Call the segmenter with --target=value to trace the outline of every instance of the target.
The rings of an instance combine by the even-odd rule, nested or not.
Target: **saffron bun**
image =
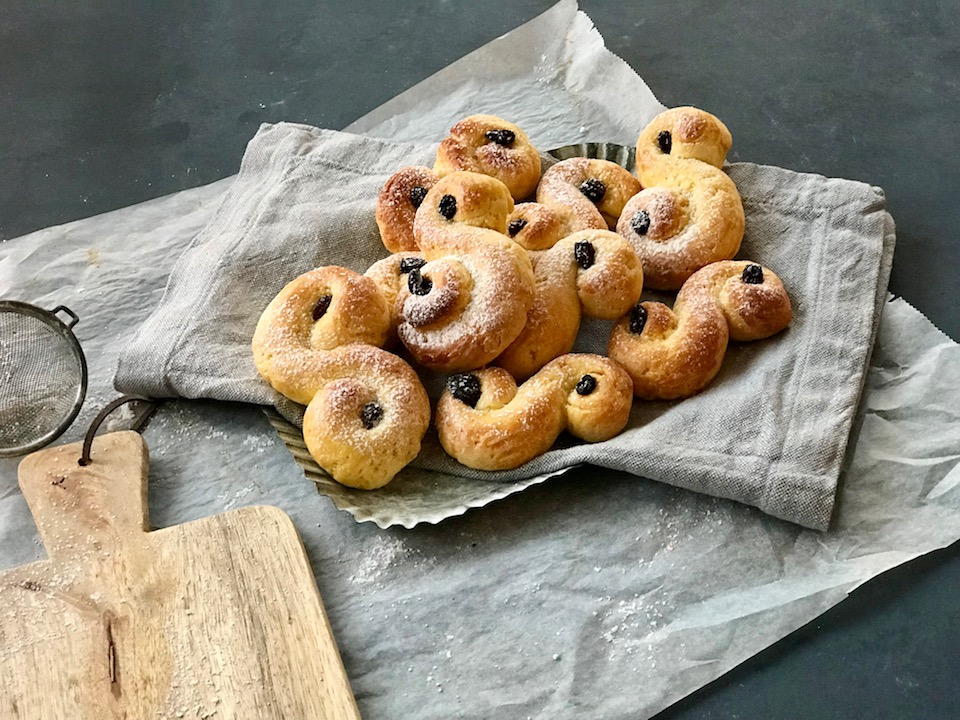
[[[534,302],[527,316],[527,322],[520,334],[494,362],[505,368],[519,381],[530,377],[549,361],[572,350],[579,330],[582,315],[606,319],[617,319],[632,308],[639,299],[643,286],[643,269],[631,245],[617,234],[608,230],[583,230],[561,239],[548,250],[530,253],[536,282]]]
[[[637,178],[620,165],[612,161],[577,157],[556,163],[545,172],[537,190],[537,202],[548,206],[566,217],[571,232],[583,229],[614,229],[627,201],[640,191],[641,185]]]
[[[383,295],[373,280],[343,267],[325,266],[305,273],[288,283],[269,304],[259,319],[252,341],[254,361],[259,373],[278,392],[294,402],[305,405],[312,399],[317,389],[310,371],[310,363],[321,353],[343,345],[360,343],[379,347],[387,341],[390,328],[390,310]]]
[[[739,249],[744,233],[745,220],[741,198],[734,183],[721,168],[732,143],[731,134],[724,124],[712,114],[691,107],[669,109],[656,117],[639,135],[636,152],[637,174],[643,189],[626,203],[616,227],[617,232],[633,244],[643,264],[647,286],[664,290],[677,290],[697,270],[713,262],[734,258]]]
[[[554,207],[536,202],[517,203],[508,219],[507,234],[516,242],[529,251],[545,250],[550,248],[560,239],[580,229],[607,229],[601,218],[594,217],[592,222],[576,224],[574,214],[559,207]]]
[[[522,331],[534,296],[534,279],[531,261],[526,251],[505,235],[507,218],[513,207],[512,197],[504,184],[490,176],[469,172],[457,172],[441,178],[429,192],[417,213],[414,230],[425,264],[407,274],[407,282],[400,286],[397,297],[399,337],[416,362],[429,369],[442,372],[456,372],[481,367],[496,358]]]
[[[288,283],[269,304],[260,317],[252,341],[253,362],[261,376],[280,394],[306,407],[303,424],[304,439],[311,456],[339,483],[352,487],[370,489],[383,486],[416,456],[430,420],[430,401],[415,371],[398,357],[378,347],[388,339],[390,328],[390,310],[385,298],[372,279],[335,265],[311,270]]]
[[[519,386],[505,369],[494,367],[452,376],[437,405],[435,421],[441,443],[446,452],[462,464],[479,470],[506,470],[516,468],[548,450],[563,430],[587,442],[597,442],[609,439],[622,431],[628,421],[632,402],[632,387],[629,375],[609,358],[591,354],[566,354],[549,362],[535,375]]]
[[[608,345],[608,356],[626,369],[633,381],[634,393],[638,398],[672,400],[689,397],[706,387],[720,370],[730,338],[736,341],[752,341],[769,337],[785,329],[792,319],[791,302],[782,282],[773,271],[748,261],[718,261],[698,270],[683,284],[672,310],[665,305],[655,302],[641,302],[614,326]]]
[[[519,127],[501,118],[491,115],[478,114],[464,118],[454,125],[439,146],[433,170],[440,177],[463,171],[479,173],[493,177],[505,184],[514,200],[521,201],[534,195],[541,176],[541,159],[538,151]]]
[[[397,327],[399,323],[399,313],[400,309],[397,302],[401,287],[408,282],[408,276],[411,271],[422,268],[426,263],[423,255],[417,252],[398,252],[390,255],[376,262],[368,268],[364,275],[374,281],[387,303],[390,316],[387,346],[393,345],[397,340]]]
[[[316,360],[310,372],[318,391],[307,405],[303,419],[304,441],[312,457],[338,482],[349,487],[367,490],[382,487],[418,455],[423,437],[429,426],[431,414],[430,401],[415,371],[399,357],[379,348],[368,345],[346,345],[327,352],[322,360]]]

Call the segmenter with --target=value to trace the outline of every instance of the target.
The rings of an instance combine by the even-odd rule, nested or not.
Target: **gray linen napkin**
[[[763,342],[731,346],[720,375],[703,393],[681,402],[636,402],[626,431],[611,441],[590,445],[562,438],[553,450],[514,471],[487,474],[463,467],[444,454],[431,430],[409,474],[427,470],[433,481],[476,479],[484,490],[469,500],[474,507],[505,495],[498,483],[515,483],[518,488],[584,462],[751,504],[772,515],[815,529],[827,528],[888,279],[895,233],[880,190],[864,184],[749,164],[735,164],[728,168],[744,199],[748,228],[739,257],[765,263],[782,277],[794,302],[795,318],[787,332]],[[361,272],[385,254],[372,213],[378,191],[389,175],[406,164],[431,164],[435,146],[399,143],[285,123],[263,126],[248,146],[237,179],[210,223],[197,236],[172,270],[162,301],[121,354],[115,385],[119,390],[155,397],[208,398],[289,407],[255,372],[249,340],[262,309],[287,281],[316,266],[338,264]],[[582,330],[577,350],[604,352],[609,323],[590,322]],[[370,504],[395,502],[403,473],[383,491],[362,494]],[[407,525],[436,516],[418,518],[415,502],[397,521]],[[425,378],[428,387],[437,388],[439,378]]]

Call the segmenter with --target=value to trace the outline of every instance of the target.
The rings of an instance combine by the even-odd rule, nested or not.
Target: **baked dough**
[[[560,213],[568,216],[568,224],[572,231],[591,228],[602,229],[614,229],[627,201],[641,190],[640,182],[623,167],[611,161],[585,158],[572,158],[557,163],[546,171],[537,190],[537,202],[548,206]]]
[[[579,330],[582,314],[603,319],[617,319],[632,308],[639,299],[643,285],[643,270],[632,246],[617,234],[607,230],[582,230],[564,238],[545,251],[531,253],[536,281],[535,297],[523,331],[494,363],[507,369],[518,381],[530,377],[549,361],[572,350]]]
[[[397,341],[397,329],[399,322],[400,307],[397,301],[401,288],[408,283],[408,276],[411,271],[421,269],[426,263],[423,255],[417,252],[399,252],[382,259],[373,264],[364,274],[375,282],[388,305],[390,316],[388,339],[384,346],[389,347]]]
[[[442,177],[454,172],[467,171],[490,175],[505,184],[514,200],[521,201],[533,195],[540,180],[541,170],[540,155],[527,136],[518,126],[496,116],[479,114],[462,119],[451,128],[449,135],[440,143],[433,171]]]
[[[642,302],[615,325],[609,341],[608,355],[626,369],[633,381],[634,392],[639,398],[672,400],[688,397],[700,391],[715,377],[721,366],[729,340],[744,341],[763,339],[783,330],[792,320],[791,302],[781,281],[770,269],[748,261],[720,261],[709,265],[693,274],[682,287],[672,310],[659,302]]]
[[[589,443],[607,440],[621,432],[627,423],[632,403],[632,386],[628,374],[614,362],[603,356],[588,354],[567,354],[553,360],[519,387],[507,371],[497,367],[451,376],[437,406],[436,421],[440,442],[448,454],[468,467],[484,470],[505,470],[515,468],[548,450],[564,429]]]
[[[315,354],[355,342],[381,347],[390,335],[390,311],[386,301],[373,280],[343,267],[325,266],[305,273],[287,284],[264,310],[258,322],[253,339],[253,355],[258,372],[281,394],[297,403],[304,405],[310,402],[317,390],[315,380],[309,372],[309,363]]]
[[[341,267],[331,266],[315,269],[288,283],[265,309],[258,322],[252,343],[255,367],[277,392],[306,407],[303,430],[309,454],[338,482],[351,487],[370,489],[383,486],[419,452],[421,440],[430,422],[429,399],[414,370],[401,359],[378,347],[389,337],[390,313],[386,300],[373,280]]]
[[[721,169],[733,139],[726,126],[715,116],[693,107],[681,107],[669,110],[657,116],[640,134],[637,145],[637,173],[643,189],[626,204],[616,226],[617,231],[633,244],[642,262],[648,288],[676,290],[695,272],[709,263],[733,258],[739,250],[744,231],[744,213],[741,199],[734,183]]]
[[[359,489],[375,489],[385,485],[419,454],[422,439],[429,425],[431,409],[429,399],[414,370],[396,355],[369,345],[348,345],[326,352],[323,358],[315,360],[310,371],[318,390],[307,406],[303,419],[303,435],[308,452],[340,484]]]
[[[550,248],[560,239],[580,229],[590,228],[597,229],[606,229],[606,225],[599,215],[591,215],[592,220],[585,223],[577,223],[575,214],[560,207],[554,207],[536,202],[518,203],[508,219],[507,234],[516,242],[529,251],[545,250]]]
[[[383,244],[392,253],[417,250],[417,244],[413,234],[413,225],[416,212],[431,187],[435,184],[438,177],[430,168],[422,166],[410,166],[401,169],[389,178],[379,193],[375,213],[375,217]]]
[[[505,235],[507,217],[513,208],[513,199],[504,184],[489,176],[468,172],[458,172],[444,177],[431,189],[417,213],[414,231],[426,264],[407,274],[407,283],[400,286],[397,301],[399,309],[398,336],[419,364],[436,371],[453,372],[478,368],[495,359],[521,332],[533,301],[534,281],[531,262],[526,251]]]

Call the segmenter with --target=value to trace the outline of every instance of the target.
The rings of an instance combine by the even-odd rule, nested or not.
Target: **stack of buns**
[[[431,405],[417,372],[443,373],[448,380],[432,414],[443,449],[463,465],[482,470],[514,469],[548,450],[564,430],[587,443],[610,439],[627,427],[633,398],[679,400],[703,390],[719,371],[729,341],[759,340],[783,330],[792,318],[791,302],[775,272],[754,262],[735,259],[744,233],[744,212],[736,186],[721,168],[733,140],[721,120],[696,108],[682,107],[659,114],[638,136],[636,175],[610,161],[580,157],[558,162],[541,174],[541,155],[519,127],[492,115],[474,115],[457,122],[440,145],[434,165],[401,168],[386,181],[377,200],[375,217],[387,255],[362,274],[337,266],[318,268],[291,281],[262,313],[252,342],[256,369],[280,394],[306,406],[303,429],[308,451],[336,481],[369,490],[386,484],[417,455],[431,417]],[[615,321],[606,356],[572,352],[583,315]],[[672,309],[661,303],[639,301],[644,286],[679,291]]]

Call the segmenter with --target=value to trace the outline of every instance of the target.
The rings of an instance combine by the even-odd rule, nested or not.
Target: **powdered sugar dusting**
[[[442,141],[438,150],[435,169],[441,176],[458,171],[468,171],[482,173],[498,179],[508,187],[513,197],[518,200],[524,199],[533,194],[540,179],[541,162],[539,153],[520,128],[496,116],[484,115],[474,115],[463,119],[452,127],[448,136]],[[486,138],[486,132],[508,130],[514,134],[514,142],[509,146],[503,146]]]
[[[418,558],[419,553],[405,545],[399,538],[381,535],[377,535],[369,545],[364,547],[356,568],[349,578],[350,582],[357,584],[371,584],[401,564],[405,565]]]
[[[422,298],[415,297],[408,288],[401,287],[397,302],[401,309],[398,335],[417,361],[428,368],[446,371],[456,371],[474,369],[488,363],[503,351],[522,329],[533,300],[533,273],[529,258],[523,249],[500,232],[488,228],[495,222],[503,229],[507,218],[501,198],[486,199],[478,190],[486,186],[472,175],[447,176],[433,189],[416,221],[415,231],[428,263],[421,271],[429,278],[434,268],[440,270],[436,280],[446,277],[449,281],[435,283],[435,290],[442,290],[443,285],[453,285],[452,278],[456,277],[461,290],[455,298],[438,293],[439,301],[431,298],[432,291]],[[457,200],[457,213],[452,223],[440,216],[433,207],[438,194],[453,193]],[[470,287],[469,299],[461,288]]]
[[[657,129],[663,126],[655,121],[642,132],[637,148],[637,173],[644,190],[627,204],[617,226],[618,232],[633,243],[643,263],[648,287],[660,289],[678,289],[692,273],[712,262],[733,258],[739,249],[744,230],[744,214],[741,199],[734,183],[720,168],[694,157],[678,157],[661,152],[655,139]],[[709,134],[707,115],[680,113],[675,131],[679,140],[707,143],[698,147],[716,150],[722,158],[727,149],[707,142],[722,142],[723,133]],[[630,219],[641,208],[650,214],[650,230],[644,235],[639,235],[631,227]]]

